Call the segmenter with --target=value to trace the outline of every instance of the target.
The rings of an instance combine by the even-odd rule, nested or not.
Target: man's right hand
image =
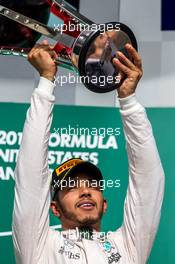
[[[38,44],[29,52],[28,56],[28,60],[36,69],[42,77],[46,78],[51,81],[53,81],[55,77],[57,70],[57,65],[56,65],[54,60],[57,58],[57,55],[53,48],[54,47],[49,45],[47,40],[44,40],[41,44]]]

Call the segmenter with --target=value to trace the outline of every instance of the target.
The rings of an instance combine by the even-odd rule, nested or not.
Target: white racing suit
[[[71,236],[63,237],[62,232],[50,229],[49,224],[50,190],[51,175],[48,166],[48,147],[50,128],[52,121],[52,112],[55,98],[53,94],[54,86],[51,82],[41,77],[39,85],[32,94],[31,105],[28,111],[24,128],[22,141],[15,171],[15,196],[13,218],[13,240],[17,264],[77,264],[112,264],[116,263],[121,264],[143,264],[147,261],[159,224],[164,188],[164,173],[161,164],[150,124],[148,120],[144,109],[137,101],[135,95],[120,100],[120,110],[122,118],[127,145],[127,149],[129,161],[129,184],[125,201],[123,225],[117,230],[108,235],[107,240],[95,239],[95,240],[80,238],[76,236]],[[74,233],[75,229],[70,232]]]

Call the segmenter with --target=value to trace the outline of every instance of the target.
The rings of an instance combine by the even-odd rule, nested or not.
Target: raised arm
[[[55,97],[53,95],[54,85],[51,81],[55,75],[56,67],[52,59],[53,54],[50,53],[50,47],[44,42],[43,45],[39,45],[32,50],[29,55],[29,60],[40,72],[41,77],[39,85],[34,91],[31,100],[31,104],[27,114],[23,132],[23,136],[15,172],[15,194],[13,218],[13,237],[16,259],[16,263],[20,264],[30,264],[37,263],[45,244],[49,228],[49,215],[50,197],[49,192],[50,182],[50,178],[48,166],[48,147],[50,128],[52,120],[52,115],[53,105]],[[52,72],[48,71],[49,65]]]
[[[164,174],[161,163],[152,131],[151,125],[147,118],[145,110],[138,102],[134,93],[138,82],[142,74],[142,70],[140,57],[133,48],[128,46],[128,51],[135,61],[132,63],[125,58],[122,54],[119,54],[119,61],[115,62],[122,72],[128,76],[118,91],[120,104],[125,136],[127,144],[127,150],[129,162],[129,184],[125,201],[124,210],[124,221],[121,229],[124,246],[128,256],[130,263],[142,264],[146,263],[150,253],[159,223],[164,190]]]

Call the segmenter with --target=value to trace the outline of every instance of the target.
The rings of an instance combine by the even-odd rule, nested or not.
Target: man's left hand
[[[138,53],[130,44],[126,44],[125,47],[128,52],[129,55],[132,59],[132,61],[127,58],[122,52],[118,51],[116,55],[117,55],[118,59],[114,58],[113,61],[114,67],[115,65],[120,72],[120,74],[121,78],[125,77],[124,81],[118,89],[118,96],[121,98],[123,98],[135,93],[135,92],[137,85],[143,74],[142,65],[141,59]]]

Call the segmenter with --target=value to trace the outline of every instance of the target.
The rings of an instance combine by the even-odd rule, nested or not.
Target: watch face
[[[132,31],[125,25],[121,23],[113,22],[111,23],[106,23],[105,28],[101,31],[99,30],[91,32],[86,39],[80,53],[79,59],[79,63],[78,67],[80,74],[80,76],[85,77],[82,80],[85,86],[90,90],[97,93],[102,93],[109,92],[118,88],[122,83],[125,78],[123,75],[122,79],[119,70],[116,66],[113,65],[113,59],[117,57],[117,52],[119,51],[123,53],[128,59],[132,60],[129,55],[125,47],[126,44],[129,43],[137,50],[137,42],[135,37]]]
[[[0,46],[15,47],[15,48],[19,47],[24,48],[32,48],[40,37],[41,35],[38,33],[7,18],[3,16],[0,16]],[[47,0],[40,0],[36,1],[32,0],[0,0],[0,5],[1,5],[8,8],[20,13],[21,14],[36,20],[42,23],[47,24],[49,19],[50,13],[49,8],[50,10],[50,7],[47,2]]]

